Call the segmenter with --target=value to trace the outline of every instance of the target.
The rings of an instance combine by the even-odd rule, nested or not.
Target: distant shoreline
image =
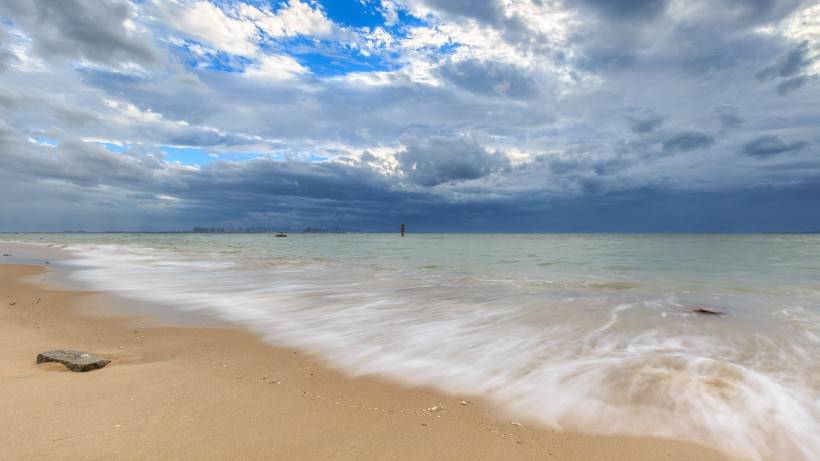
[[[820,230],[814,231],[743,231],[733,232],[711,231],[688,232],[682,231],[615,231],[611,232],[601,231],[581,231],[577,232],[567,231],[502,232],[462,231],[416,231],[408,230],[407,235],[450,234],[457,235],[461,234],[478,235],[815,235],[820,234]],[[257,235],[274,234],[278,232],[285,232],[294,234],[327,235],[350,234],[399,234],[399,230],[393,231],[349,231],[307,232],[284,228],[282,230],[272,231],[213,232],[197,232],[190,230],[181,230],[149,231],[135,230],[81,231],[0,231],[0,235],[41,234],[182,234],[205,235],[239,235],[248,234]]]

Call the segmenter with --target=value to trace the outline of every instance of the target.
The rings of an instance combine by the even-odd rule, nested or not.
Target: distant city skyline
[[[310,227],[392,232],[405,222],[409,232],[801,232],[820,230],[820,4],[803,0],[563,0],[424,0],[130,1],[126,0],[41,2],[12,0],[0,4],[0,232],[107,230],[181,231],[197,227],[302,229]]]

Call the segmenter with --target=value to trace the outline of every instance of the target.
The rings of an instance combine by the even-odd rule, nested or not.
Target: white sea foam
[[[815,291],[807,298],[765,298],[751,286],[730,292],[690,283],[677,290],[666,285],[592,277],[565,277],[558,283],[538,283],[518,277],[475,277],[377,270],[329,262],[294,262],[287,258],[265,265],[243,253],[228,257],[201,250],[180,252],[133,245],[73,244],[65,248],[77,257],[67,263],[73,267],[72,277],[93,287],[180,310],[198,311],[248,327],[272,343],[304,349],[326,359],[328,363],[352,374],[381,374],[409,384],[435,386],[450,393],[485,395],[515,416],[551,427],[601,434],[655,435],[705,444],[746,459],[814,459],[820,451],[820,325]],[[729,300],[739,307],[724,318],[701,318],[686,310],[690,299]]]

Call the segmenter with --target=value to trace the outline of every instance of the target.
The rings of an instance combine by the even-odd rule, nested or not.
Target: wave
[[[814,459],[820,448],[820,315],[802,299],[746,297],[744,293],[694,293],[633,281],[579,281],[571,286],[497,284],[422,272],[414,276],[331,262],[282,260],[261,264],[237,254],[177,251],[133,245],[65,245],[72,256],[70,277],[90,287],[184,311],[197,311],[249,328],[273,344],[303,349],[327,360],[329,364],[352,375],[379,374],[412,385],[433,386],[449,393],[485,396],[513,415],[553,428],[599,434],[650,435],[704,444],[745,459]],[[736,308],[723,318],[701,318],[684,308],[691,299],[729,299]]]

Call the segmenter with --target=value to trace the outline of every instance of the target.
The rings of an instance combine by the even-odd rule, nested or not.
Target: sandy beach
[[[720,454],[698,446],[651,438],[603,437],[548,431],[502,413],[473,396],[446,396],[424,389],[409,389],[374,377],[352,379],[322,366],[320,358],[307,357],[294,351],[269,346],[247,332],[231,328],[159,326],[155,320],[142,317],[102,317],[83,308],[92,303],[91,293],[53,289],[21,280],[47,271],[44,266],[5,265],[0,265],[0,440],[6,460],[88,459],[544,459],[702,460],[723,459]],[[86,373],[70,373],[61,364],[34,364],[37,352],[59,348],[86,350],[112,360],[108,368]]]

